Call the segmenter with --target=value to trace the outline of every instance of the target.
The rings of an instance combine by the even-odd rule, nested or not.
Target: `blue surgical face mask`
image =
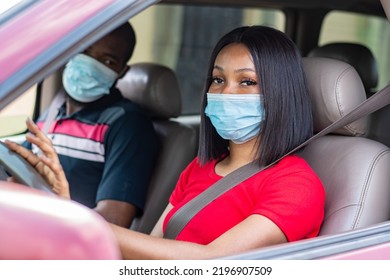
[[[263,98],[258,94],[225,94],[207,93],[207,105],[205,109],[205,114],[210,118],[211,122],[220,136],[225,139],[233,141],[234,143],[241,144],[246,142],[254,138],[259,135],[261,124],[265,116]]]
[[[84,54],[78,54],[67,63],[63,75],[63,84],[66,91],[71,97],[77,101],[86,103],[95,101],[107,94],[109,94],[110,89],[118,77],[117,73],[95,59]]]

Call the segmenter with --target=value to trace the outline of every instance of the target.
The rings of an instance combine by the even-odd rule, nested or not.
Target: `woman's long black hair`
[[[228,154],[228,141],[219,136],[209,119],[204,113],[207,103],[206,94],[212,82],[212,72],[217,55],[226,46],[233,43],[240,43],[247,47],[252,57],[257,74],[260,93],[264,96],[265,118],[261,125],[257,151],[257,160],[260,165],[267,166],[312,136],[313,131],[311,107],[300,53],[293,41],[284,33],[275,29],[264,26],[248,26],[235,29],[223,36],[216,45],[210,57],[205,86],[202,101],[200,134],[198,156],[201,165],[212,159],[221,159],[223,155]]]

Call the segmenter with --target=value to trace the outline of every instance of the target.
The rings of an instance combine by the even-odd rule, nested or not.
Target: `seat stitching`
[[[365,178],[363,185],[364,183],[363,191],[360,197],[359,202],[360,208],[359,206],[358,210],[355,214],[355,216],[352,223],[352,229],[355,229],[359,224],[365,204],[366,199],[365,199],[369,190],[369,182],[371,181],[375,167],[381,158],[390,153],[390,149],[385,149],[387,150],[382,151],[376,155],[372,161],[371,160],[370,166],[371,166],[366,174],[366,180]]]
[[[337,107],[339,108],[340,116],[341,117],[343,117],[345,114],[342,104],[342,103],[340,100],[340,95],[341,97],[340,91],[340,87],[341,81],[345,75],[347,75],[353,68],[354,67],[350,66],[348,67],[342,71],[342,72],[338,77],[336,83],[336,99]],[[344,127],[347,129],[352,132],[354,131],[349,128],[349,124]]]

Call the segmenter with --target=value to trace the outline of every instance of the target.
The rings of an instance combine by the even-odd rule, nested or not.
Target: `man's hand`
[[[27,141],[37,146],[41,151],[43,155],[36,155],[31,151],[16,143],[6,140],[5,143],[8,147],[8,148],[21,156],[33,166],[44,178],[52,188],[55,193],[62,197],[70,199],[69,186],[62,167],[59,161],[58,156],[53,146],[51,141],[38,127],[32,120],[28,119],[26,122],[29,132],[26,136]]]

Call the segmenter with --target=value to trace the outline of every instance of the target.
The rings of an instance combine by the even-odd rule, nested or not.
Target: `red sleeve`
[[[284,233],[288,241],[293,241],[311,237],[317,236],[323,219],[324,213],[325,193],[321,182],[315,173],[309,167],[304,170],[294,171],[296,172],[286,170],[272,176],[264,189],[262,193],[262,198],[256,206],[254,213],[262,215],[273,221]]]

